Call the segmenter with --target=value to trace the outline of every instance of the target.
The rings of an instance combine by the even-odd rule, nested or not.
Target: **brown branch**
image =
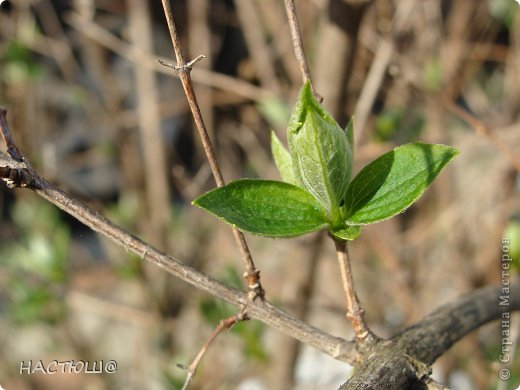
[[[193,379],[197,369],[204,356],[208,350],[213,341],[224,331],[230,329],[239,322],[247,320],[248,318],[244,307],[240,313],[234,316],[231,316],[225,319],[221,320],[219,324],[212,333],[193,361],[188,367],[178,364],[178,367],[185,368],[188,374],[184,384],[181,390],[186,390],[189,386]]]
[[[176,57],[177,67],[176,69],[179,75],[197,127],[212,173],[218,187],[224,186],[225,184],[218,162],[201,113],[193,87],[190,74],[191,67],[190,63],[187,64],[183,55],[174,19],[169,0],[162,0],[164,11],[167,21],[171,39]],[[260,272],[255,266],[252,256],[243,234],[233,227],[233,234],[240,251],[244,270],[244,276],[247,282],[250,293],[250,299],[263,298],[265,293],[260,282]]]
[[[346,317],[349,319],[353,326],[356,338],[358,342],[373,342],[375,337],[366,324],[364,317],[364,310],[361,308],[359,300],[355,291],[347,243],[344,241],[333,239],[335,243],[337,256],[346,300],[347,312]]]
[[[356,365],[353,377],[339,389],[345,390],[350,389],[396,390],[409,389],[418,383],[428,382],[432,364],[456,342],[469,333],[488,322],[502,318],[503,313],[516,311],[520,310],[520,282],[511,280],[506,286],[509,290],[508,296],[508,305],[500,304],[506,301],[498,297],[505,295],[502,291],[504,286],[490,286],[476,290],[465,295],[453,302],[442,306],[417,323],[411,326],[393,338],[376,343],[374,347],[362,352],[360,364]]]
[[[302,76],[303,82],[304,83],[308,81],[310,85],[314,95],[318,101],[322,102],[324,98],[316,92],[314,87],[312,81],[304,51],[300,28],[297,17],[295,7],[294,0],[285,0],[285,6],[289,24],[291,33],[294,51],[299,64]]]

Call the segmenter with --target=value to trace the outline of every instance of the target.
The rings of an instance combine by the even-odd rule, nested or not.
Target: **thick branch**
[[[505,296],[501,292],[501,287],[491,286],[479,289],[468,294],[451,303],[444,305],[430,314],[418,323],[405,330],[398,337],[399,343],[405,347],[410,355],[427,364],[433,364],[435,360],[450,348],[453,344],[472,331],[489,322],[501,318],[502,313],[520,310],[520,282],[511,283],[509,295],[510,299],[508,306],[500,305],[500,295]]]
[[[508,306],[500,305],[501,287],[493,286],[483,288],[472,292],[451,303],[442,306],[416,324],[408,328],[390,340],[382,341],[369,350],[364,351],[360,359],[362,363],[356,366],[355,373],[351,379],[340,388],[344,390],[349,389],[372,389],[377,390],[408,389],[427,379],[431,370],[431,364],[457,341],[466,335],[484,324],[501,318],[503,312],[520,311],[520,283],[516,281],[510,285],[509,300]]]

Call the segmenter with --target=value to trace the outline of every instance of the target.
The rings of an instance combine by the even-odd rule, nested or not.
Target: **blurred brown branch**
[[[76,29],[93,40],[126,58],[156,71],[176,77],[181,75],[173,73],[156,62],[157,56],[152,53],[136,50],[130,45],[99,25],[90,21],[86,21],[75,13],[71,13],[66,20],[72,28]],[[253,101],[260,101],[274,96],[271,92],[240,79],[197,67],[191,74],[194,82],[231,92],[249,99]],[[167,63],[169,58],[159,57],[160,60]]]

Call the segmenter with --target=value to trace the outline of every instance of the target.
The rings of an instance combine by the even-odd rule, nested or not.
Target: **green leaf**
[[[352,116],[348,123],[346,129],[345,127],[345,132],[350,148],[352,152],[352,160],[354,157],[354,146],[355,148],[354,141],[354,116]]]
[[[354,240],[360,235],[361,231],[361,227],[359,226],[347,226],[347,227],[337,230],[331,232],[331,233],[334,237],[339,239],[342,240]]]
[[[416,201],[433,181],[448,162],[452,160],[460,151],[444,145],[433,145],[417,142],[397,147],[392,151],[379,157],[363,169],[359,173],[352,181],[346,194],[345,205],[347,212],[346,223],[350,225],[368,224],[387,219],[403,211]]]
[[[296,185],[297,183],[292,163],[291,157],[289,152],[283,145],[276,135],[274,131],[271,131],[271,146],[272,152],[276,166],[278,170],[283,181],[292,184]]]
[[[300,185],[311,193],[327,210],[334,225],[340,223],[340,212],[339,208],[344,198],[350,178],[352,167],[352,151],[347,136],[330,114],[325,111],[312,95],[309,83],[306,83],[302,88],[288,127],[288,139],[290,152],[296,177]]]
[[[267,180],[247,179],[242,179],[230,183],[222,187],[210,191],[196,199],[193,204],[211,213],[240,230],[253,234],[271,237],[292,237],[319,230],[327,226],[328,222],[324,210],[314,197],[301,188],[287,183]]]

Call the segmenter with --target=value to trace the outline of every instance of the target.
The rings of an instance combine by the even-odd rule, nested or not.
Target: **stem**
[[[295,7],[294,0],[285,0],[285,6],[289,24],[291,33],[292,39],[295,55],[298,61],[302,75],[303,83],[308,81],[315,97],[319,102],[323,102],[323,97],[316,92],[312,82],[310,72],[307,63],[304,51],[299,24],[297,18]]]
[[[213,341],[225,330],[231,329],[233,326],[239,322],[247,320],[248,318],[244,309],[239,314],[227,318],[220,321],[219,325],[216,327],[203,346],[195,358],[192,362],[186,369],[188,373],[184,384],[181,390],[187,390],[193,379],[197,369]],[[178,365],[179,367],[184,368],[182,365]]]
[[[187,64],[182,52],[179,38],[169,0],[162,0],[164,11],[166,17],[175,54],[177,63],[176,69],[180,78],[195,121],[198,132],[214,178],[218,187],[223,187],[225,183],[207,130],[201,113],[193,87],[190,74],[191,68],[191,62]],[[249,296],[252,301],[258,297],[263,299],[265,293],[260,282],[259,270],[255,266],[252,256],[244,236],[241,232],[233,228],[233,234],[240,251],[243,267],[245,271],[244,275],[250,292]]]
[[[365,341],[374,337],[366,324],[364,317],[364,311],[361,307],[356,293],[354,288],[354,284],[350,262],[350,258],[346,241],[334,240],[336,247],[336,251],[341,274],[342,282],[346,300],[347,311],[346,316],[349,319],[353,326],[356,338],[359,341]]]

